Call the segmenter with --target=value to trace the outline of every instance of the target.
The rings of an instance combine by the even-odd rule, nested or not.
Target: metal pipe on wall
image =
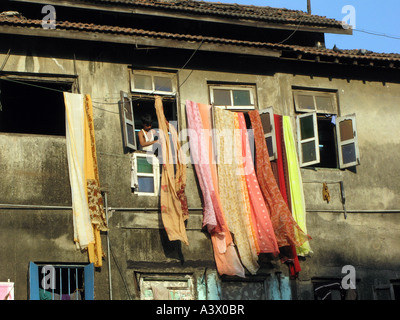
[[[72,210],[72,206],[55,206],[33,205],[28,205],[6,204],[0,204],[0,210],[4,209],[37,209],[60,210]],[[357,209],[349,210],[347,208],[346,212],[351,213],[400,213],[400,209],[394,209],[372,210],[366,210],[362,209],[356,210]],[[159,211],[159,208],[119,208],[107,207],[106,210],[109,211],[111,210],[116,211]],[[338,212],[340,213],[344,213],[344,209],[306,209],[306,212],[330,212],[334,213]],[[190,211],[202,211],[202,208],[189,208]]]
[[[109,221],[107,196],[107,192],[104,192],[104,198],[105,210],[107,226],[108,230],[107,231],[107,248],[108,264],[108,268],[109,288],[109,294],[110,300],[113,300],[112,288],[112,284],[111,265],[110,250],[110,246],[109,231],[110,233],[109,225]]]

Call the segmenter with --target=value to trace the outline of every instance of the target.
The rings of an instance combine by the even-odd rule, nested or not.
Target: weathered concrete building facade
[[[0,19],[0,173],[0,282],[9,280],[14,283],[14,298],[20,300],[30,299],[33,282],[30,267],[63,266],[76,281],[71,292],[84,288],[82,282],[91,287],[82,291],[90,300],[89,291],[99,300],[151,299],[153,283],[167,283],[176,298],[205,299],[236,299],[240,298],[309,300],[321,298],[316,291],[320,283],[339,283],[346,274],[341,271],[345,265],[355,269],[357,298],[362,300],[399,298],[400,272],[400,226],[400,182],[396,165],[400,157],[400,108],[399,55],[374,53],[363,50],[331,50],[324,47],[324,33],[352,33],[337,21],[297,11],[282,9],[191,1],[61,1],[19,0],[2,2]],[[312,254],[300,259],[301,270],[297,278],[290,279],[286,265],[276,258],[260,256],[260,269],[256,275],[247,274],[245,279],[218,275],[209,234],[202,227],[202,199],[194,167],[188,163],[186,192],[190,216],[186,227],[190,246],[170,242],[162,225],[156,175],[141,175],[154,183],[150,189],[131,192],[131,153],[124,141],[124,118],[121,114],[121,91],[129,94],[135,116],[135,125],[140,129],[140,116],[146,112],[154,114],[154,94],[163,95],[167,120],[176,121],[179,129],[186,128],[185,100],[215,105],[215,89],[246,91],[255,110],[263,110],[272,107],[274,114],[290,116],[299,143],[298,148]],[[65,134],[64,100],[62,92],[90,94],[92,98],[99,174],[110,230],[101,234],[105,256],[102,267],[86,274],[87,255],[77,250],[73,241],[73,222]],[[334,122],[350,115],[353,150],[349,150],[338,138]],[[308,115],[319,141],[310,152],[301,140],[302,122]],[[56,29],[42,25],[42,7],[49,4],[56,8]],[[341,289],[335,288],[328,297],[336,298]],[[329,199],[323,196],[324,183],[327,188]],[[68,276],[58,270],[57,275],[64,279]]]

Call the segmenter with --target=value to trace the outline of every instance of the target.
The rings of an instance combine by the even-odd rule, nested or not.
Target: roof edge
[[[311,32],[353,35],[352,28],[343,28],[341,22],[336,20],[316,15],[311,15],[303,11],[280,8],[267,7],[211,2],[187,0],[183,1],[164,1],[144,0],[132,2],[117,0],[79,0],[75,1],[67,0],[12,0],[13,2],[30,3],[47,5],[71,7],[92,10],[109,11],[121,13],[150,15],[178,19],[198,20],[200,13],[203,21],[219,23],[226,23],[245,26],[256,26],[258,28],[292,30]],[[296,19],[292,17],[290,19],[282,17],[267,15],[263,16],[257,15],[229,13],[220,13],[207,11],[191,7],[173,7],[172,3],[182,3],[186,1],[189,3],[200,3],[209,4],[213,6],[228,6],[238,8],[270,9],[285,12],[299,13]],[[310,17],[316,17],[322,20],[319,22],[310,22]]]

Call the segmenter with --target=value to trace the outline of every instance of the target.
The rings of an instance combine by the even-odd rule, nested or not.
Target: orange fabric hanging
[[[244,163],[244,168],[242,178],[247,188],[248,196],[251,209],[252,228],[257,245],[258,253],[271,253],[275,255],[279,254],[279,250],[267,206],[262,195],[256,176],[253,163],[244,115],[241,111],[238,113],[242,142],[242,151]]]
[[[188,219],[188,210],[187,201],[185,193],[186,181],[186,166],[181,162],[182,158],[182,152],[180,144],[177,140],[177,134],[175,128],[167,122],[164,114],[162,100],[161,96],[155,96],[155,107],[160,130],[159,135],[163,160],[161,180],[160,200],[161,204],[161,214],[164,227],[170,241],[181,240],[184,244],[189,245],[184,221]],[[171,132],[171,137],[173,141],[176,156],[172,157],[172,147],[169,138],[168,132]],[[174,167],[174,157],[177,163]],[[176,168],[176,173],[174,172]]]

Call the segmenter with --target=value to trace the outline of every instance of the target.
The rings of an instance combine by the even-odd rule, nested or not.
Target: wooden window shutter
[[[135,131],[134,116],[131,97],[128,93],[121,91],[120,93],[121,97],[120,112],[123,129],[123,134],[124,146],[129,149],[133,150],[137,150],[136,134]]]
[[[316,112],[302,114],[296,117],[298,146],[300,167],[303,167],[319,163],[320,161],[319,144],[318,129]]]
[[[356,119],[355,114],[346,116],[336,118],[336,129],[338,150],[339,162],[339,167],[342,169],[361,164],[360,161],[356,123]]]
[[[40,300],[39,293],[39,276],[38,265],[32,262],[30,262],[29,267],[29,284],[30,300]]]
[[[86,265],[84,268],[84,284],[85,300],[94,300],[94,264],[93,263]]]
[[[277,159],[276,142],[275,130],[274,119],[273,109],[274,108],[270,107],[269,108],[262,110],[259,111],[265,138],[268,150],[270,161]]]

